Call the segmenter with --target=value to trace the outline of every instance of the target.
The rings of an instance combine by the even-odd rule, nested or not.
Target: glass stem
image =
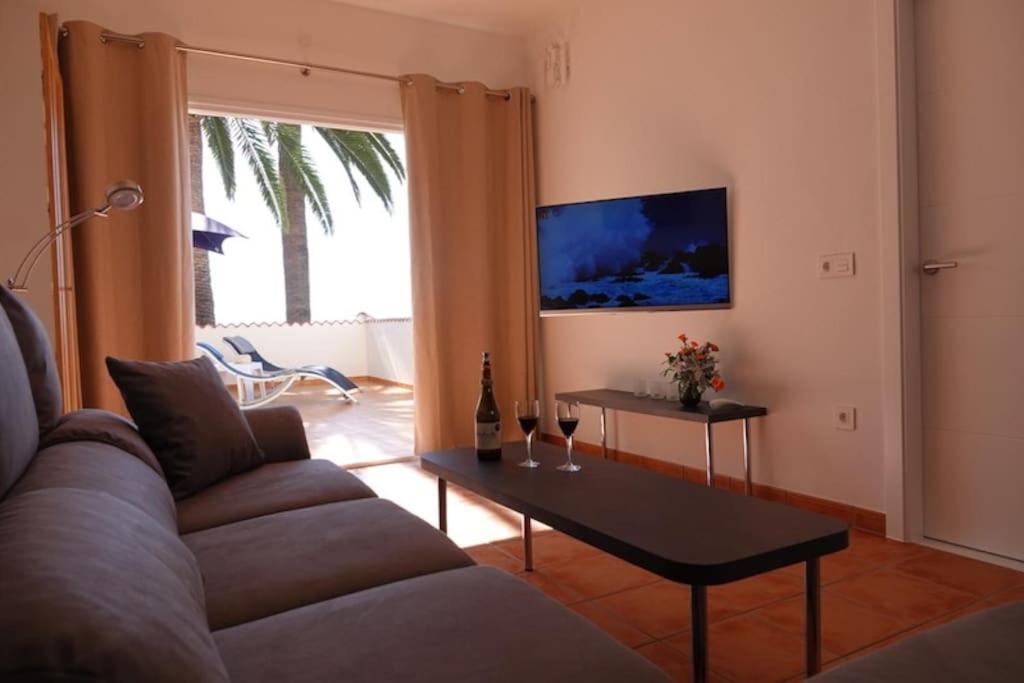
[[[527,461],[533,462],[532,453],[532,448],[533,434],[532,430],[527,436]]]
[[[568,464],[571,466],[573,463],[572,455],[573,445],[573,436],[569,436],[567,439],[567,450]]]

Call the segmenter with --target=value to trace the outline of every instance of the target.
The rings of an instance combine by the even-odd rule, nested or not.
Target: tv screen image
[[[622,309],[666,309],[727,307],[730,303],[730,287],[726,188],[710,189],[539,207],[537,217],[541,312],[546,314]]]

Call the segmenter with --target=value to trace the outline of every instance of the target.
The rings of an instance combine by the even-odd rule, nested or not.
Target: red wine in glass
[[[526,437],[527,449],[527,459],[519,463],[519,467],[534,468],[539,467],[540,463],[532,459],[532,445],[534,436],[539,420],[539,401],[535,399],[522,402],[516,402],[515,409],[517,420],[521,429]]]
[[[583,468],[579,465],[575,464],[572,459],[573,439],[573,435],[578,426],[579,420],[579,403],[560,401],[556,405],[556,418],[560,429],[566,439],[567,455],[567,462],[555,469],[566,472],[576,472]]]

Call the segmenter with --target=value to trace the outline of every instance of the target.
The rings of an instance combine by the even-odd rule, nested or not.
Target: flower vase
[[[695,408],[701,403],[702,393],[697,383],[679,382],[679,399],[682,406],[690,409]]]

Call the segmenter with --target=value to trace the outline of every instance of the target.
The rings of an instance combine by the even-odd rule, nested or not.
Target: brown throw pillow
[[[198,492],[227,477],[260,466],[264,459],[247,422],[210,360],[205,357],[183,362],[159,362],[127,361],[106,357],[107,367],[144,439],[159,460],[175,500]]]

